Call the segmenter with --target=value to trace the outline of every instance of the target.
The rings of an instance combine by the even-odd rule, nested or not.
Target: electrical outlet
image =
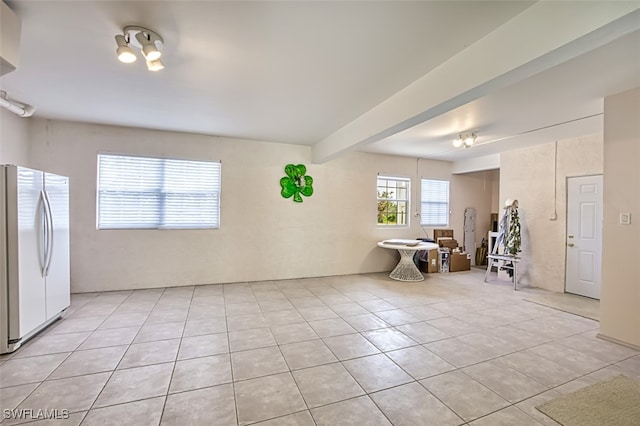
[[[627,212],[621,212],[619,216],[619,224],[626,225],[630,225],[631,223],[631,213]]]

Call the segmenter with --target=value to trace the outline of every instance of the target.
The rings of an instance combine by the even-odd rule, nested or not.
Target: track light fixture
[[[24,103],[18,102],[10,98],[5,91],[0,91],[0,106],[5,108],[12,112],[21,117],[29,117],[33,115],[36,108],[30,105]]]
[[[466,148],[470,148],[475,142],[477,138],[477,134],[474,132],[464,132],[459,134],[458,138],[454,139],[453,143],[454,147],[458,148],[462,147]]]
[[[163,46],[163,39],[155,32],[146,28],[138,26],[128,26],[123,28],[123,34],[115,36],[116,42],[118,46],[116,52],[120,61],[124,63],[131,63],[136,61],[136,56],[131,46],[139,48],[146,61],[147,67],[149,71],[158,71],[164,68],[161,58],[162,54],[161,50]]]

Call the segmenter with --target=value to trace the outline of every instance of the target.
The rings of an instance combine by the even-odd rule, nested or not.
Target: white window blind
[[[98,202],[97,223],[98,229],[170,229],[175,228],[188,229],[219,228],[220,222],[221,163],[217,162],[208,162],[106,154],[99,154],[98,159]]]
[[[438,227],[447,227],[449,223],[449,181],[440,180],[421,179],[421,210],[420,214],[421,226]]]

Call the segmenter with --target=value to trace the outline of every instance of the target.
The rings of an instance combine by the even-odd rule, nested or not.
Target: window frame
[[[402,176],[395,176],[387,174],[378,174],[376,177],[376,204],[378,208],[378,212],[376,218],[376,224],[379,229],[389,229],[406,228],[410,227],[410,221],[411,213],[410,215],[411,201],[411,178]],[[379,206],[381,201],[402,202],[406,203],[406,209],[404,214],[405,218],[405,224],[398,224],[396,219],[396,224],[390,224],[380,223],[379,220],[380,213]],[[406,182],[406,198],[380,198],[378,195],[379,183],[380,179],[398,182]]]
[[[439,179],[427,178],[421,177],[420,198],[420,223],[421,227],[438,228],[448,228],[450,221],[450,195],[451,191],[450,184],[450,180],[446,179]],[[429,183],[432,182],[442,182],[446,183],[447,188],[446,201],[446,223],[431,223],[423,222],[423,218],[428,214],[425,211],[425,205],[444,204],[442,201],[426,201],[423,199],[425,195],[425,183]]]
[[[98,152],[96,158],[96,229],[100,231],[119,230],[208,230],[219,229],[221,225],[221,213],[222,166],[221,161],[183,158],[113,152]],[[101,156],[109,157],[123,157],[131,159],[154,160],[160,160],[163,168],[162,172],[161,185],[153,191],[145,191],[138,189],[121,192],[140,195],[149,194],[156,197],[159,204],[155,210],[148,210],[157,216],[157,220],[145,226],[138,224],[128,224],[124,223],[112,226],[100,223],[101,193],[108,190],[101,191]],[[215,211],[212,225],[195,222],[182,225],[166,224],[166,213],[169,203],[167,202],[171,194],[167,189],[180,181],[167,181],[166,165],[170,162],[204,163],[216,166],[212,171],[214,179],[211,183],[213,187],[209,192],[196,191],[190,192],[186,191],[174,193],[179,197],[194,197],[197,193],[205,197],[213,195],[213,207]]]

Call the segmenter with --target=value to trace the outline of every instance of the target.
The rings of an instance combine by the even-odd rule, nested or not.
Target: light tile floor
[[[483,271],[430,275],[421,283],[404,283],[391,280],[384,273],[307,279],[83,294],[75,294],[65,317],[13,354],[0,357],[0,404],[4,425],[32,421],[34,416],[69,413],[69,418],[54,424],[77,425],[231,425],[242,424],[290,425],[383,424],[406,425],[552,425],[557,424],[534,408],[546,401],[620,373],[640,378],[640,352],[596,338],[598,322],[526,301],[527,292],[513,292],[509,283],[482,283]],[[24,415],[22,419],[9,418],[11,413]]]

